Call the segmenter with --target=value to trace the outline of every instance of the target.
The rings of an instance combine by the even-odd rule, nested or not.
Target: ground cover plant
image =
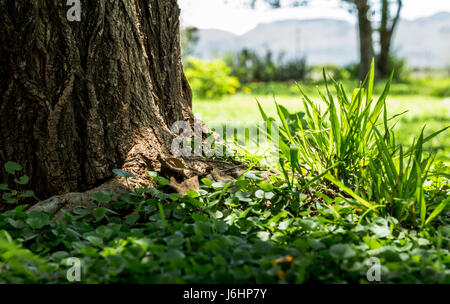
[[[427,135],[420,131],[410,144],[403,147],[399,142],[395,126],[396,114],[388,114],[385,101],[389,90],[389,81],[384,94],[373,99],[373,70],[364,83],[349,96],[341,84],[330,81],[322,96],[322,109],[304,93],[305,114],[296,121],[279,105],[275,105],[281,133],[279,168],[268,178],[251,167],[237,179],[220,182],[203,179],[199,191],[190,190],[184,195],[176,193],[168,186],[168,176],[161,176],[156,172],[149,172],[155,187],[136,188],[116,199],[109,193],[103,192],[92,195],[99,205],[95,210],[77,209],[71,214],[66,213],[63,221],[52,220],[52,215],[45,212],[26,212],[25,200],[35,194],[26,187],[30,178],[23,174],[21,165],[11,162],[4,164],[4,169],[16,179],[14,185],[0,184],[3,203],[11,207],[0,215],[0,283],[67,283],[68,258],[76,257],[82,261],[81,283],[299,283],[311,282],[332,283],[450,283],[449,258],[449,179],[443,163],[435,162],[423,145],[449,131],[437,130]],[[275,122],[261,104],[261,112],[265,122],[273,126]],[[380,266],[380,275],[377,279],[370,270],[375,264]],[[116,174],[127,178],[128,173],[115,169]],[[248,163],[258,162],[247,155]]]
[[[66,214],[64,222],[51,220],[51,215],[44,212],[25,213],[22,204],[0,216],[1,234],[0,241],[1,283],[66,283],[67,257],[80,257],[83,267],[81,283],[121,282],[132,283],[274,283],[289,282],[368,283],[366,275],[374,257],[381,263],[381,283],[449,283],[448,252],[450,232],[445,217],[438,217],[439,226],[427,225],[422,231],[402,227],[394,217],[367,217],[359,224],[359,217],[344,199],[338,197],[322,201],[313,198],[312,194],[293,193],[279,185],[283,182],[276,180],[273,184],[265,181],[254,172],[248,172],[236,181],[217,183],[203,179],[202,189],[184,196],[163,191],[168,188],[152,189],[136,189],[135,193],[125,195],[109,209],[101,206],[93,211],[78,209],[72,215]],[[160,183],[166,184],[161,176]]]

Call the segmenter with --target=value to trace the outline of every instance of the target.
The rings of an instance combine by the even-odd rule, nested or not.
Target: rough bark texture
[[[146,170],[160,168],[159,155],[169,154],[171,141],[174,135],[170,130],[172,123],[179,120],[193,121],[191,110],[191,92],[183,72],[180,53],[179,22],[179,8],[175,0],[110,0],[82,1],[81,22],[69,22],[66,17],[67,10],[66,1],[31,0],[25,1],[0,0],[0,164],[12,160],[23,165],[25,173],[31,177],[30,187],[42,199],[58,194],[76,191],[80,192],[99,186],[113,177],[112,170],[119,167],[143,177]],[[7,174],[2,171],[1,180],[8,180]]]
[[[360,67],[359,71],[360,77],[362,80],[366,75],[370,69],[371,63],[374,57],[373,40],[372,36],[373,32],[372,24],[370,18],[370,5],[369,0],[353,0],[357,8],[358,14],[359,37],[360,43]]]
[[[382,77],[388,77],[391,72],[390,57],[391,43],[394,32],[400,17],[400,13],[402,8],[402,0],[396,0],[397,10],[396,14],[392,19],[390,16],[390,7],[391,3],[387,0],[382,0],[381,13],[381,23],[379,31],[380,39],[380,51],[377,64],[379,72]]]

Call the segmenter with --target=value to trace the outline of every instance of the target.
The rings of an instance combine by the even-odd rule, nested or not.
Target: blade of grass
[[[336,186],[352,197],[362,205],[367,208],[371,208],[372,206],[372,204],[362,198],[355,193],[349,188],[342,183],[342,182],[338,180],[334,177],[328,173],[324,177]]]

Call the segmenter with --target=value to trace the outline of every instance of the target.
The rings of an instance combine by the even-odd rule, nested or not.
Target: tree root
[[[164,157],[160,155],[158,158],[161,165],[159,174],[170,177],[170,187],[180,194],[184,194],[189,190],[198,190],[200,186],[199,179],[204,177],[214,181],[223,181],[235,179],[245,170],[245,165],[238,165],[221,161],[203,158],[188,159],[171,157]],[[72,192],[60,195],[53,196],[45,200],[39,202],[28,209],[27,212],[36,211],[42,211],[54,214],[54,219],[62,220],[64,217],[64,212],[71,212],[75,209],[80,208],[92,210],[99,207],[98,203],[92,198],[93,194],[98,192],[105,191],[113,194],[112,201],[117,201],[121,194],[132,192],[132,189],[154,184],[148,176],[137,176],[127,180],[123,178],[116,177],[101,185],[85,192]]]
[[[92,198],[93,194],[98,192],[105,191],[109,192],[113,194],[113,200],[118,200],[119,196],[124,193],[131,192],[117,177],[97,187],[85,192],[74,192],[53,196],[45,200],[39,202],[27,210],[27,212],[36,211],[42,211],[54,214],[54,219],[62,220],[64,217],[64,212],[71,212],[75,209],[80,208],[92,210],[100,206]]]

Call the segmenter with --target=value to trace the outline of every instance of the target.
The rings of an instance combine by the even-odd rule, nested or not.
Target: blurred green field
[[[389,117],[407,111],[406,113],[390,122],[397,122],[396,128],[400,141],[405,144],[411,143],[414,137],[418,136],[422,128],[426,124],[425,135],[432,133],[450,125],[450,78],[433,80],[427,79],[414,80],[414,82],[393,84],[390,91],[391,93],[387,100]],[[276,118],[276,110],[273,101],[274,97],[292,113],[304,110],[296,85],[284,83],[269,83],[267,84],[251,84],[244,88],[248,93],[243,93],[227,96],[220,100],[208,100],[194,99],[193,108],[195,115],[210,127],[216,129],[226,124],[237,129],[239,134],[247,127],[252,127],[261,120],[256,101],[259,100],[267,113]],[[435,138],[426,145],[428,151],[436,152],[437,158],[450,165],[450,131],[446,131]],[[305,92],[313,101],[320,103],[320,98],[317,92],[317,86],[320,90],[325,91],[323,83],[301,84]],[[353,88],[358,85],[355,81],[346,81],[342,84],[347,88]],[[383,82],[379,82],[375,89],[375,93],[380,94],[384,86]],[[346,91],[351,95],[351,89]]]

